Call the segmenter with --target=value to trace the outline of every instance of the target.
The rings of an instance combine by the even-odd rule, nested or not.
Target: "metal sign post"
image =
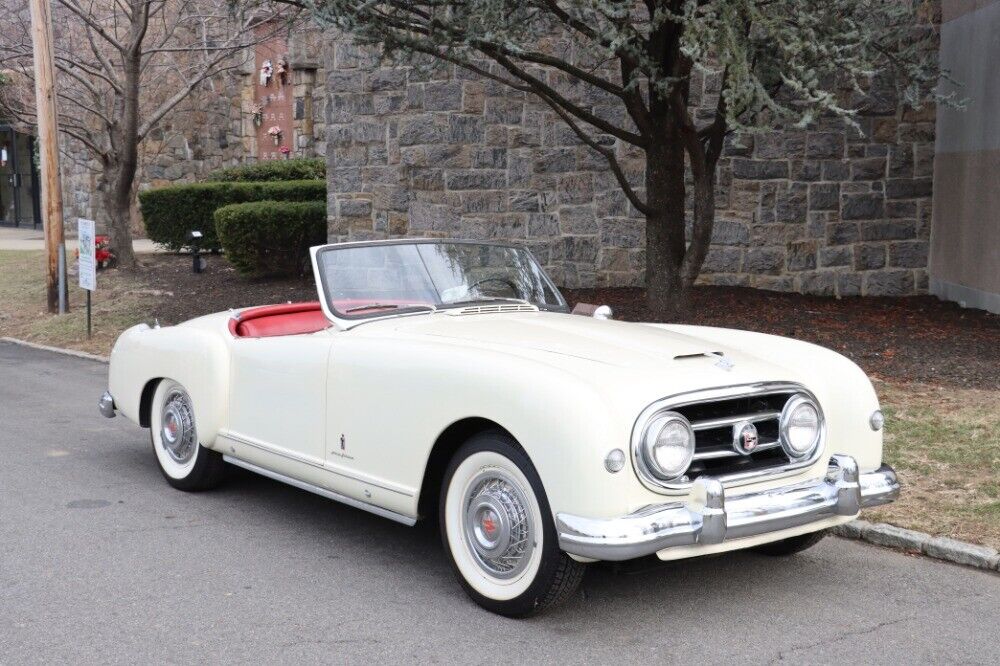
[[[86,291],[86,308],[87,338],[91,337],[92,328],[91,323],[91,294],[96,288],[96,234],[94,221],[78,218],[79,266],[79,286]]]

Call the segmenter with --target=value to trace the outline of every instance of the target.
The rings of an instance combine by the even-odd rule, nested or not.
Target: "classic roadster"
[[[612,320],[604,307],[586,317],[570,313],[566,301],[527,249],[508,245],[446,240],[395,240],[327,245],[311,249],[319,302],[271,305],[209,315],[169,327],[138,325],[121,334],[111,354],[109,388],[98,405],[105,416],[123,415],[151,431],[152,449],[167,483],[186,492],[212,488],[231,464],[408,525],[437,514],[446,553],[463,588],[482,607],[509,616],[527,616],[571,596],[588,562],[656,556],[667,561],[750,547],[768,555],[789,555],[814,545],[830,527],[852,520],[861,508],[891,502],[900,492],[895,473],[881,461],[883,419],[872,384],[856,365],[830,350],[798,341],[752,332],[692,326],[628,323]]]

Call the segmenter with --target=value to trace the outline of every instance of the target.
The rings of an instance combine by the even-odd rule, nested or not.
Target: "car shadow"
[[[599,626],[623,612],[634,613],[642,607],[657,615],[668,600],[672,608],[688,605],[697,613],[727,608],[742,600],[752,604],[755,599],[781,600],[798,591],[826,584],[839,585],[843,578],[828,562],[839,543],[834,538],[807,553],[780,560],[746,551],[668,562],[652,557],[621,563],[598,563],[590,565],[575,599],[530,621],[562,626],[556,630],[566,632],[568,621],[581,632],[589,626]],[[225,486],[206,495],[229,507],[245,512],[262,528],[272,521],[275,529],[294,532],[302,547],[324,551],[331,548],[330,535],[336,535],[335,553],[325,552],[327,558],[363,557],[365,567],[386,567],[386,572],[424,587],[451,591],[451,595],[437,603],[455,606],[462,613],[483,613],[485,617],[493,617],[470,601],[453,578],[434,519],[419,521],[415,527],[408,527],[234,467]],[[780,576],[775,565],[780,561]]]

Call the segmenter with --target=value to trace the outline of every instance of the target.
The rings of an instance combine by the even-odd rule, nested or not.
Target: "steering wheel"
[[[502,284],[508,287],[516,297],[521,298],[520,288],[508,278],[498,277],[486,277],[476,281],[468,287],[469,293],[475,290],[482,284],[493,282]]]

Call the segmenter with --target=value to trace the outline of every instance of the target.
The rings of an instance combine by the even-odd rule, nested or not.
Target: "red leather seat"
[[[328,328],[330,324],[323,312],[318,301],[313,302],[267,305],[246,310],[233,317],[229,323],[230,332],[237,337],[268,337],[314,333]]]

